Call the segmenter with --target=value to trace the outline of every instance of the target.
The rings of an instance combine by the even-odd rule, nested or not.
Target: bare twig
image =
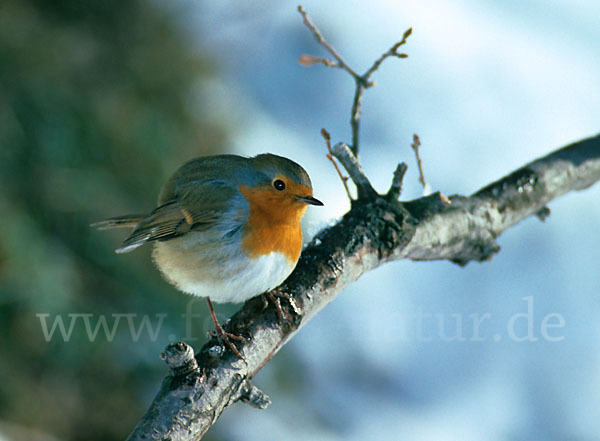
[[[337,63],[306,55],[301,56],[299,61],[304,65],[309,65],[318,62],[330,67],[335,67],[343,69],[351,75],[355,82],[355,89],[350,122],[352,134],[352,140],[351,149],[354,156],[358,157],[359,149],[359,143],[360,121],[362,110],[362,98],[365,90],[373,86],[375,83],[370,81],[370,77],[380,66],[384,60],[390,57],[405,58],[409,55],[396,52],[400,47],[405,44],[407,39],[412,34],[412,28],[409,28],[404,34],[402,40],[393,45],[389,50],[380,56],[366,72],[362,75],[357,74],[341,57],[337,52],[324,38],[316,26],[310,20],[307,14],[301,6],[298,6],[298,10],[303,17],[304,23],[314,35],[317,40],[337,61]]]
[[[423,169],[422,160],[420,156],[420,149],[421,143],[420,139],[417,134],[413,134],[413,143],[410,144],[415,153],[419,174],[419,181],[423,187],[423,195],[426,196],[431,194],[431,188],[430,184],[426,181]],[[441,202],[445,205],[451,205],[451,200],[446,196],[442,193],[438,192],[439,197]]]
[[[366,87],[359,81],[356,81],[356,86],[351,113],[351,118],[350,122],[352,134],[352,151],[356,157],[357,155],[358,157],[359,149],[360,122],[362,111],[362,99],[364,91]]]
[[[422,161],[420,155],[419,149],[421,145],[420,139],[418,135],[414,133],[413,138],[413,142],[411,143],[411,147],[415,153],[417,165],[419,173],[419,181],[422,185],[425,193],[429,186],[426,180],[424,175]]]
[[[339,66],[334,66],[342,68],[348,72],[352,77],[356,79],[361,77],[357,73],[353,71],[337,52],[324,38],[318,29],[310,20],[307,14],[304,10],[301,5],[298,8],[299,13],[303,16],[304,24],[310,29],[317,40],[332,56],[336,59]]]
[[[343,175],[333,155],[333,152],[331,146],[330,138],[330,134],[323,128],[321,130],[321,134],[326,142],[327,148],[329,153],[325,156],[331,161],[343,184],[349,200],[352,201],[353,199],[347,184],[348,177]]]
[[[391,200],[397,200],[402,192],[402,185],[405,174],[408,168],[407,163],[401,162],[397,167],[393,175],[392,183],[386,197]]]
[[[267,408],[271,403],[270,397],[263,392],[254,385],[248,381],[246,383],[246,389],[240,397],[240,400],[244,402],[257,409],[263,410]]]
[[[385,59],[392,56],[400,58],[406,58],[409,56],[404,53],[398,53],[397,51],[402,45],[406,44],[408,38],[412,33],[412,28],[408,28],[403,35],[402,40],[396,43],[386,52],[378,59],[377,59],[364,75],[368,79],[380,66]]]
[[[342,164],[357,187],[358,199],[366,198],[371,199],[378,196],[373,188],[369,180],[365,174],[357,158],[349,146],[341,142],[334,145],[332,149],[332,153]]]

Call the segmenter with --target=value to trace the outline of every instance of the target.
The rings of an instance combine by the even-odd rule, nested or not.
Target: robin
[[[298,261],[302,246],[302,232],[300,222],[308,205],[323,206],[322,202],[313,197],[310,178],[301,166],[289,159],[271,154],[261,154],[251,158],[234,155],[221,155],[197,158],[188,162],[178,169],[161,190],[157,207],[149,214],[120,216],[94,224],[98,228],[134,227],[133,231],[123,242],[117,253],[127,253],[149,242],[154,243],[153,260],[165,278],[183,292],[206,298],[209,310],[219,336],[225,339],[234,352],[241,357],[234,345],[227,339],[231,334],[225,332],[216,319],[211,301],[240,303],[280,285],[290,274]]]

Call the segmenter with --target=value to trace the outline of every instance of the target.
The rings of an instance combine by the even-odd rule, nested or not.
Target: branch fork
[[[364,74],[360,75],[348,65],[334,48],[325,39],[319,30],[312,22],[305,11],[302,6],[298,6],[298,11],[302,15],[304,23],[313,34],[317,41],[333,56],[336,61],[327,60],[309,55],[302,55],[299,60],[300,64],[308,66],[318,62],[328,67],[340,68],[347,72],[354,79],[356,87],[354,97],[351,113],[352,144],[350,148],[354,156],[358,157],[359,151],[359,137],[360,121],[362,110],[362,98],[365,90],[376,84],[370,79],[373,73],[378,70],[384,60],[390,57],[407,58],[407,54],[398,52],[398,49],[406,43],[408,38],[412,33],[412,27],[405,31],[401,40],[393,45],[390,49],[381,55]]]
[[[359,75],[345,62],[341,56],[325,39],[319,30],[312,22],[303,7],[298,5],[298,10],[302,16],[304,23],[313,34],[318,42],[334,57],[336,61],[324,59],[310,55],[302,55],[299,59],[300,64],[307,66],[317,63],[321,63],[327,67],[339,68],[345,70],[354,80],[356,86],[350,121],[352,132],[352,147],[340,141],[331,148],[330,135],[324,128],[320,131],[326,142],[329,153],[327,157],[331,160],[344,186],[349,199],[353,201],[347,183],[347,178],[343,176],[333,157],[340,161],[350,176],[357,189],[358,200],[373,200],[379,196],[362,169],[358,158],[360,122],[362,97],[365,90],[375,85],[370,79],[373,73],[377,71],[383,62],[389,57],[408,58],[407,54],[398,52],[398,49],[406,43],[408,38],[412,33],[412,27],[405,31],[401,40],[380,56],[363,75]],[[390,188],[384,197],[389,200],[397,200],[401,194],[403,178],[408,167],[404,162],[399,164],[394,174]],[[418,153],[416,149],[419,169],[422,177],[422,168]],[[419,138],[414,134],[416,142]]]

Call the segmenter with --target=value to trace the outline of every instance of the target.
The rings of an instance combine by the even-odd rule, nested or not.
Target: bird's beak
[[[320,201],[312,196],[297,196],[298,200],[307,204],[318,206],[323,206],[324,204]]]

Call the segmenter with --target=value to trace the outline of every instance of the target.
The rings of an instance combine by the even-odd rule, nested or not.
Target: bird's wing
[[[192,231],[200,231],[208,229],[218,224],[227,210],[229,201],[238,190],[222,180],[204,179],[185,183],[178,186],[172,194],[172,198],[159,206],[149,215],[139,222],[130,236],[126,238],[117,252],[122,253],[128,252],[150,241],[159,240],[167,240],[184,235]]]
[[[238,171],[247,169],[249,160],[240,156],[234,155],[218,155],[214,156],[196,158],[186,163],[177,170],[165,184],[160,192],[158,204],[161,205],[185,193],[195,193],[197,189],[204,185],[214,186],[220,188],[234,185],[236,180],[234,176],[236,170]]]

